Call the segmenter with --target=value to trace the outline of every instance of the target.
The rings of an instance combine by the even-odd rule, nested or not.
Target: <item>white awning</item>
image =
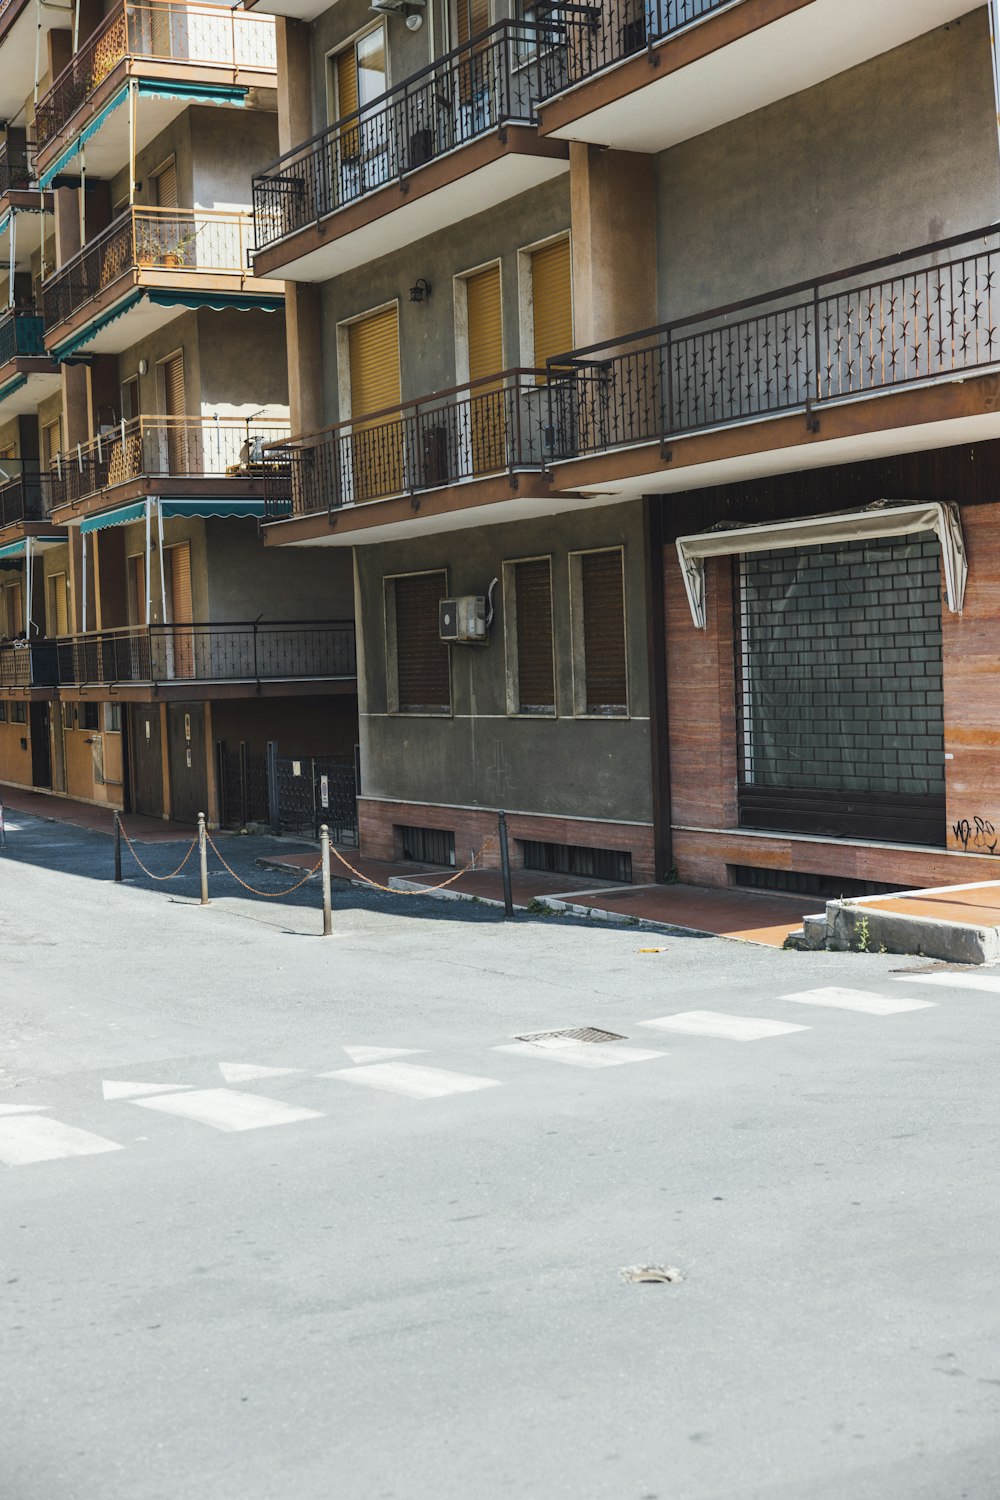
[[[695,628],[705,629],[705,585],[704,562],[706,558],[901,536],[924,532],[936,533],[942,549],[948,607],[954,614],[962,611],[968,566],[957,505],[934,503],[883,502],[869,509],[708,532],[677,538],[676,547]]]

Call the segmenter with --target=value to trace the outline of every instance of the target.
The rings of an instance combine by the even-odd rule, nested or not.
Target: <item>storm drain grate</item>
[[[521,1035],[515,1040],[531,1043],[541,1043],[558,1040],[566,1040],[584,1043],[606,1043],[628,1039],[621,1035],[595,1027],[581,1027],[574,1029],[568,1029]]]

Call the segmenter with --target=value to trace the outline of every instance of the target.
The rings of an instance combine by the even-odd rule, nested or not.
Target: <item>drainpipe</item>
[[[16,256],[16,234],[17,214],[12,208],[10,216],[9,276],[9,295],[8,306],[13,307],[15,302],[14,287]]]
[[[157,505],[159,559],[159,573],[161,589],[161,624],[166,624],[165,573],[162,507],[158,499]]]
[[[82,632],[86,634],[88,625],[88,535],[85,531],[81,536],[82,550]]]
[[[147,628],[150,624],[151,607],[151,500],[147,498],[145,505],[145,587],[146,591],[145,608],[145,621]]]
[[[25,582],[27,625],[27,637],[30,641],[33,629],[33,594],[32,539],[29,535],[25,540],[25,559],[26,577]]]

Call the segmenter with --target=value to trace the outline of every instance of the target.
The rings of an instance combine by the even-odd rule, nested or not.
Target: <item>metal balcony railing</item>
[[[539,99],[565,85],[563,45],[556,39],[554,26],[540,27],[522,22],[500,22],[287,153],[254,180],[254,211],[258,251],[462,146],[511,124],[534,124]]]
[[[46,521],[51,513],[52,496],[49,476],[41,473],[23,473],[0,484],[0,528],[24,522]]]
[[[57,326],[126,274],[143,270],[177,273],[180,278],[208,274],[247,277],[247,254],[253,245],[253,219],[250,213],[140,207],[127,210],[43,284],[43,308],[46,328]]]
[[[566,79],[562,87],[570,87],[643,50],[651,51],[659,43],[707,19],[719,11],[736,8],[744,0],[599,0],[595,3],[559,5],[558,0],[549,0],[537,9],[565,33]]]
[[[264,459],[264,448],[287,439],[288,423],[280,420],[250,421],[238,418],[141,416],[121,424],[88,443],[59,454],[48,476],[53,506],[60,507],[141,477],[263,478],[273,461]]]
[[[551,416],[544,372],[516,369],[398,406],[351,419],[269,450],[264,479],[266,520],[338,509],[342,506],[426,490],[505,472],[541,470],[547,457]]]
[[[299,679],[352,679],[356,674],[355,622],[338,620],[175,624],[131,626],[60,638],[57,643],[58,683],[75,686],[128,683],[157,685],[181,682],[281,681]]]
[[[24,640],[13,643],[0,643],[0,688],[27,688],[43,686],[55,686],[58,680],[56,642],[49,640],[28,642]]]
[[[992,226],[742,301],[556,357],[549,364],[550,425],[556,459],[647,443],[798,411],[811,414],[827,404],[1000,366],[1000,230]]]
[[[0,367],[20,356],[45,357],[47,353],[44,344],[44,321],[41,315],[30,309],[11,308],[0,313]]]
[[[34,173],[26,152],[13,150],[6,143],[0,147],[0,197],[14,190],[28,190],[34,183]]]
[[[268,72],[276,70],[275,27],[273,17],[226,7],[198,3],[178,4],[163,0],[128,1],[112,10],[74,56],[38,104],[35,117],[38,148],[42,149],[66,126],[76,112],[125,58],[218,68],[229,76],[241,69]]]

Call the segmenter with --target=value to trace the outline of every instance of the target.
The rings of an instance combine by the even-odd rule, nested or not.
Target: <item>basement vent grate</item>
[[[584,1043],[606,1043],[628,1039],[624,1036],[594,1027],[582,1027],[574,1029],[568,1029],[521,1035],[515,1039],[524,1042],[540,1044],[556,1040],[566,1040]]]

